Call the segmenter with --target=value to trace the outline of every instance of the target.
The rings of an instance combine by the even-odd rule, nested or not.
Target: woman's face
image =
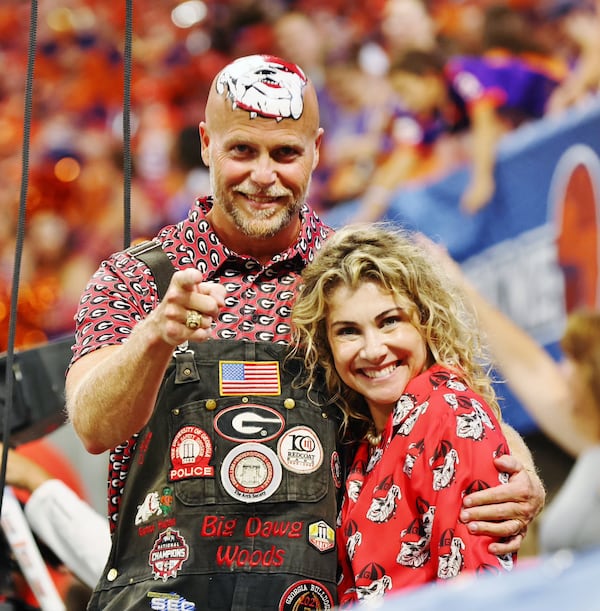
[[[372,282],[364,282],[356,291],[340,285],[333,293],[327,318],[328,339],[337,372],[346,385],[365,397],[378,429],[382,429],[389,414],[404,391],[409,380],[424,371],[428,364],[428,351],[426,342],[410,314],[412,303],[407,299],[398,299]]]

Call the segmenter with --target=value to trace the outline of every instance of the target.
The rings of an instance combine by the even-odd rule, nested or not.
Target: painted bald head
[[[210,120],[211,114],[218,109],[222,109],[222,99],[227,100],[230,104],[230,109],[234,111],[238,110],[247,112],[250,119],[261,118],[274,119],[278,122],[284,119],[307,120],[317,129],[319,125],[318,104],[314,88],[299,66],[272,55],[252,55],[236,59],[222,70],[214,80],[208,99],[206,112],[207,120]]]
[[[319,112],[315,89],[299,67],[274,56],[254,55],[238,59],[227,66],[215,77],[208,97],[205,119],[199,126],[202,148],[202,158],[209,170],[214,203],[208,215],[209,220],[228,241],[231,248],[267,260],[290,245],[297,237],[301,221],[300,211],[306,200],[313,172],[318,163],[323,130],[319,126]]]

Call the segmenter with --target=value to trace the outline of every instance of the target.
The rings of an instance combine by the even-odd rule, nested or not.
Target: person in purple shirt
[[[438,172],[454,168],[465,159],[471,164],[471,178],[459,204],[465,213],[474,214],[490,202],[495,190],[494,172],[497,143],[503,135],[529,121],[542,118],[551,95],[568,73],[567,65],[526,39],[526,26],[521,15],[506,7],[493,7],[487,10],[483,38],[483,52],[478,55],[459,55],[446,58],[437,50],[408,50],[390,68],[388,78],[401,103],[391,127],[392,151],[380,165],[362,202],[354,222],[379,220],[386,211],[393,191],[409,179]],[[455,146],[455,153],[441,157],[439,150],[444,137],[457,133],[468,134],[467,151]],[[452,158],[450,165],[440,162]]]

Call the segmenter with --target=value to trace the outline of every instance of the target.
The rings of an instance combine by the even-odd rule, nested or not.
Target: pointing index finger
[[[191,269],[186,269],[175,272],[171,282],[175,284],[182,289],[190,292],[196,290],[197,285],[201,283],[203,279],[202,273],[198,270],[189,268]]]
[[[196,286],[197,292],[202,294],[207,295],[213,298],[219,306],[223,306],[225,298],[226,292],[225,287],[217,283],[213,282],[202,282]]]

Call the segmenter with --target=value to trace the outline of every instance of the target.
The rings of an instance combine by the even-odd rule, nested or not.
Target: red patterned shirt
[[[436,365],[409,382],[388,421],[379,446],[370,451],[368,443],[360,444],[348,477],[337,536],[339,558],[343,574],[339,589],[340,604],[349,604],[357,600],[374,600],[391,591],[454,577],[464,571],[493,572],[512,569],[514,559],[511,555],[497,556],[488,552],[491,537],[471,535],[458,517],[465,494],[492,486],[507,480],[506,474],[498,474],[492,458],[509,452],[508,444],[494,415],[482,398],[467,387],[460,378],[443,367]]]
[[[264,265],[250,257],[237,254],[222,244],[205,217],[213,202],[208,198],[196,201],[187,218],[179,223],[162,228],[156,238],[177,269],[194,267],[204,272],[204,280],[218,282],[226,288],[225,308],[219,315],[213,332],[217,338],[283,343],[289,341],[291,306],[302,270],[315,256],[332,230],[321,222],[315,213],[306,205],[301,209],[302,227],[296,243]],[[98,348],[109,345],[120,344],[127,340],[135,325],[157,306],[159,299],[153,276],[145,264],[128,253],[122,251],[112,255],[102,263],[90,281],[82,297],[76,317],[76,329],[73,361]],[[109,515],[112,527],[116,523],[120,496],[124,487],[129,461],[138,440],[134,437],[112,451],[109,460]]]

